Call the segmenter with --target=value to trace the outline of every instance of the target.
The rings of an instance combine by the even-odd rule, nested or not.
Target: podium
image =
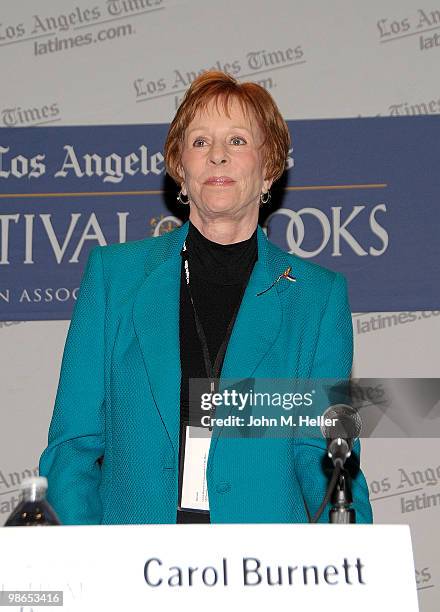
[[[417,612],[418,606],[412,547],[409,526],[398,525],[199,524],[178,525],[70,526],[38,528],[21,527],[0,529],[0,603],[25,612],[59,608],[66,612],[81,612],[173,609],[180,612],[239,610],[242,605],[254,611],[331,610],[366,612],[377,610],[397,609],[401,612]]]

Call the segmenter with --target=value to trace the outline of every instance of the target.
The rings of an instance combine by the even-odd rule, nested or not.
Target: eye
[[[237,137],[234,137],[230,140],[235,144],[237,143],[235,142],[233,141],[242,141],[242,143],[246,144],[246,141],[241,137],[235,136]],[[238,144],[240,144],[239,142]]]
[[[193,146],[200,147],[201,145],[197,143],[201,143],[205,142],[203,138],[199,138],[194,141]]]

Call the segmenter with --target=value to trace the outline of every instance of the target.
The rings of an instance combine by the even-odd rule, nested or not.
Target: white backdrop
[[[303,119],[430,114],[440,113],[439,67],[440,63],[440,8],[423,0],[324,1],[260,0],[101,0],[94,2],[67,0],[28,2],[24,0],[3,0],[0,17],[0,50],[3,68],[0,95],[0,126],[115,124],[170,122],[185,89],[202,69],[221,68],[242,79],[258,81],[271,92],[287,120]],[[46,441],[68,321],[0,323],[0,525],[9,513],[21,478],[34,470]],[[438,522],[440,515],[440,462],[438,440],[392,440],[364,440],[363,445],[363,467],[370,485],[376,522],[409,523],[412,527],[421,610],[434,612],[440,577]],[[355,377],[439,377],[440,312],[420,313],[414,322],[399,322],[398,317],[384,320],[383,329],[360,332],[362,323],[387,313],[354,314],[355,343]],[[402,514],[402,501],[416,489],[433,497],[432,505]],[[438,475],[438,481],[426,476],[429,468]]]

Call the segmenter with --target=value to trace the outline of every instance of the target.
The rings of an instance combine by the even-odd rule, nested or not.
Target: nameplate
[[[404,612],[418,612],[413,556],[409,527],[398,525],[189,524],[185,525],[76,526],[36,528],[0,528],[0,588],[5,594],[0,596],[9,598],[11,593],[31,593],[34,600],[24,599],[14,605],[36,612],[43,603],[35,603],[35,593],[59,593],[46,600],[52,608],[63,605],[63,611],[81,612],[174,609],[183,612],[201,609],[223,612],[244,606],[256,612],[274,609],[278,611],[344,609],[359,612],[394,609]]]

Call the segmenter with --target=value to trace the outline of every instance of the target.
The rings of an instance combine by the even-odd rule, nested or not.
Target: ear
[[[183,183],[185,180],[185,173],[182,164],[178,164],[177,168],[176,169],[178,174],[182,181]]]
[[[262,192],[265,193],[270,190],[271,187],[273,183],[273,178],[267,176],[267,170],[268,172],[267,164],[263,162],[263,177],[265,177],[263,181],[262,188]]]
[[[271,178],[269,179],[265,179],[263,182],[263,192],[268,192],[271,187],[273,183],[273,179]]]

